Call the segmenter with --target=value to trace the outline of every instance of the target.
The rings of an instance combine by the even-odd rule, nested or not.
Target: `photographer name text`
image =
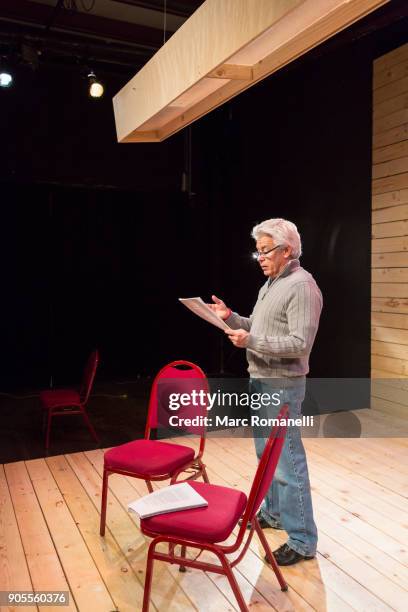
[[[313,421],[314,417],[309,415],[296,418],[278,419],[280,418],[263,418],[256,414],[245,417],[235,418],[227,416],[218,416],[214,417],[204,416],[196,416],[192,418],[182,417],[175,415],[170,416],[168,422],[171,427],[215,427],[269,427],[280,426],[313,427]]]

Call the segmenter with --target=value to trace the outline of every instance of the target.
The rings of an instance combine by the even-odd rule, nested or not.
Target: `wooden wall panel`
[[[372,186],[372,249],[371,376],[373,380],[371,391],[371,408],[401,418],[408,418],[408,383],[400,381],[408,378],[408,43],[375,60],[373,75],[373,131]]]
[[[372,206],[373,210],[381,209],[398,205],[408,203],[408,189],[404,189],[377,195],[373,195],[372,200]]]
[[[372,312],[385,312],[408,313],[408,299],[386,298],[372,298]]]

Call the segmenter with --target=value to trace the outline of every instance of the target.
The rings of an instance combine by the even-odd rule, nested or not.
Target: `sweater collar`
[[[287,276],[296,270],[300,267],[300,263],[298,259],[292,259],[286,264],[278,276],[281,277]]]
[[[300,263],[298,259],[293,259],[288,261],[286,265],[282,268],[281,272],[275,277],[268,280],[268,286],[270,286],[276,279],[287,276],[296,270],[300,267]]]

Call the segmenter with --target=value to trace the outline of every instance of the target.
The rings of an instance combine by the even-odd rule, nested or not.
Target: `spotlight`
[[[104,92],[104,87],[102,83],[97,79],[95,74],[92,70],[88,73],[89,85],[88,92],[90,97],[95,98],[99,98],[103,96]]]
[[[13,82],[13,77],[11,73],[6,70],[0,70],[0,87],[3,88],[7,88],[11,86]]]
[[[0,55],[0,88],[4,89],[9,88],[13,85],[13,74],[12,67],[10,59],[9,54],[5,55]]]

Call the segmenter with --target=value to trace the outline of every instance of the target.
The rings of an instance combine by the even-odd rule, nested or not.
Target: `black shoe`
[[[304,556],[292,549],[285,543],[280,547],[277,550],[273,551],[274,556],[279,566],[287,566],[292,565],[300,561],[305,560],[310,560],[314,558],[314,556]],[[268,564],[270,562],[265,555],[265,560]]]
[[[257,516],[258,522],[262,530],[263,529],[272,528],[282,530],[283,528],[284,527],[278,526],[274,526],[270,524],[266,521],[262,515],[258,514]],[[252,523],[248,522],[247,529],[251,529],[251,524]],[[242,519],[240,519],[239,523],[240,527],[242,523]]]

